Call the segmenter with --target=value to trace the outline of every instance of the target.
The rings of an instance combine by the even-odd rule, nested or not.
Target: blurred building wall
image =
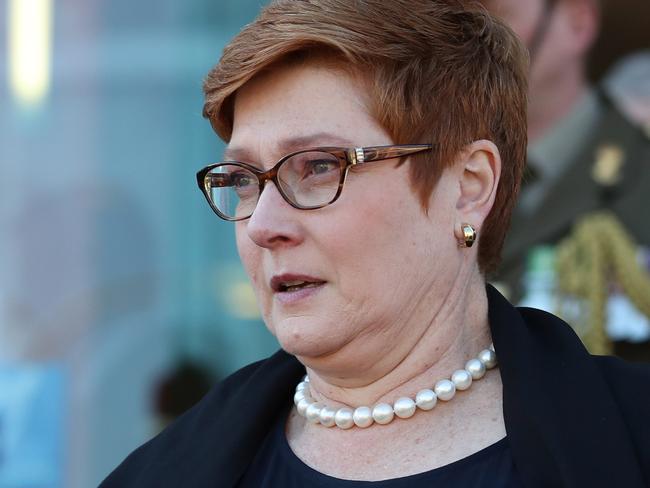
[[[220,377],[278,347],[261,322],[236,254],[232,226],[214,217],[196,186],[195,171],[220,157],[222,146],[202,116],[201,78],[218,59],[224,43],[259,10],[258,1],[101,0],[53,0],[51,81],[46,96],[37,102],[20,102],[10,85],[9,0],[2,5],[0,57],[0,359],[0,380],[12,385],[13,395],[0,395],[0,427],[14,417],[4,414],[33,403],[32,416],[0,429],[0,486],[11,486],[29,471],[41,473],[29,481],[29,486],[94,487],[129,451],[152,436],[159,427],[155,412],[155,385],[180,361],[189,359]],[[45,418],[64,426],[54,442],[59,449],[50,457],[28,447],[43,442],[46,431],[34,432],[26,427]],[[12,452],[35,452],[18,463]],[[60,473],[46,467],[59,464]],[[62,408],[44,408],[50,402]]]

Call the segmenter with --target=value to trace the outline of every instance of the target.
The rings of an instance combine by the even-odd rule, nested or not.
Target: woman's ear
[[[498,149],[493,142],[486,140],[480,140],[472,143],[465,148],[457,165],[460,187],[460,191],[456,205],[457,217],[456,228],[460,229],[461,224],[468,223],[478,230],[481,228],[494,203],[499,181],[501,169],[501,161]]]

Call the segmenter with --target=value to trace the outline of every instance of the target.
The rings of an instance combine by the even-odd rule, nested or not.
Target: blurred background
[[[218,59],[226,41],[258,13],[262,0],[3,0],[0,12],[0,317],[0,487],[95,487],[126,455],[199,398],[216,381],[245,364],[273,352],[278,346],[259,318],[254,298],[236,254],[232,225],[215,218],[195,185],[195,171],[220,157],[223,146],[202,117],[202,79]],[[601,79],[622,56],[650,45],[647,28],[622,28],[631,17],[650,18],[647,0],[626,0],[604,10],[605,25],[590,67],[592,79]]]
[[[2,0],[0,14],[0,237],[0,487],[93,487],[134,448],[157,432],[166,421],[202,394],[208,385],[234,370],[277,349],[275,341],[260,321],[252,294],[236,255],[232,225],[215,218],[196,186],[195,172],[220,157],[223,146],[202,116],[202,79],[219,57],[225,42],[259,11],[259,0],[213,1],[138,0]]]

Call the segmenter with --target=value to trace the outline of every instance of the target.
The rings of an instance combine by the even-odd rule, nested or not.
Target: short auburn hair
[[[528,55],[518,39],[506,25],[491,16],[479,2],[455,0],[276,0],[262,10],[257,19],[246,27],[227,45],[219,62],[208,74],[204,83],[205,102],[203,113],[223,141],[228,142],[232,134],[234,99],[238,89],[258,74],[294,59],[325,55],[346,70],[350,68],[367,81],[370,88],[370,112],[387,131],[396,144],[434,144],[434,150],[414,156],[409,169],[414,190],[418,192],[425,212],[431,194],[444,169],[454,164],[462,150],[477,139],[492,140],[499,149],[502,160],[502,171],[494,205],[479,234],[478,264],[484,274],[496,271],[525,162]]]

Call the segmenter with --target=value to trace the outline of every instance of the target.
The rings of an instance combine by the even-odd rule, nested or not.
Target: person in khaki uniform
[[[620,111],[600,88],[589,84],[586,74],[586,60],[599,28],[599,3],[595,0],[489,0],[483,2],[489,10],[506,21],[528,46],[531,58],[529,89],[529,139],[528,168],[505,246],[501,268],[494,280],[504,284],[512,301],[517,302],[524,293],[522,281],[527,256],[533,247],[543,244],[555,245],[570,235],[576,223],[595,212],[608,209],[642,251],[650,245],[650,221],[646,213],[650,207],[650,137],[642,127]],[[624,340],[614,342],[614,352],[629,359],[650,360],[650,341],[632,343]]]

